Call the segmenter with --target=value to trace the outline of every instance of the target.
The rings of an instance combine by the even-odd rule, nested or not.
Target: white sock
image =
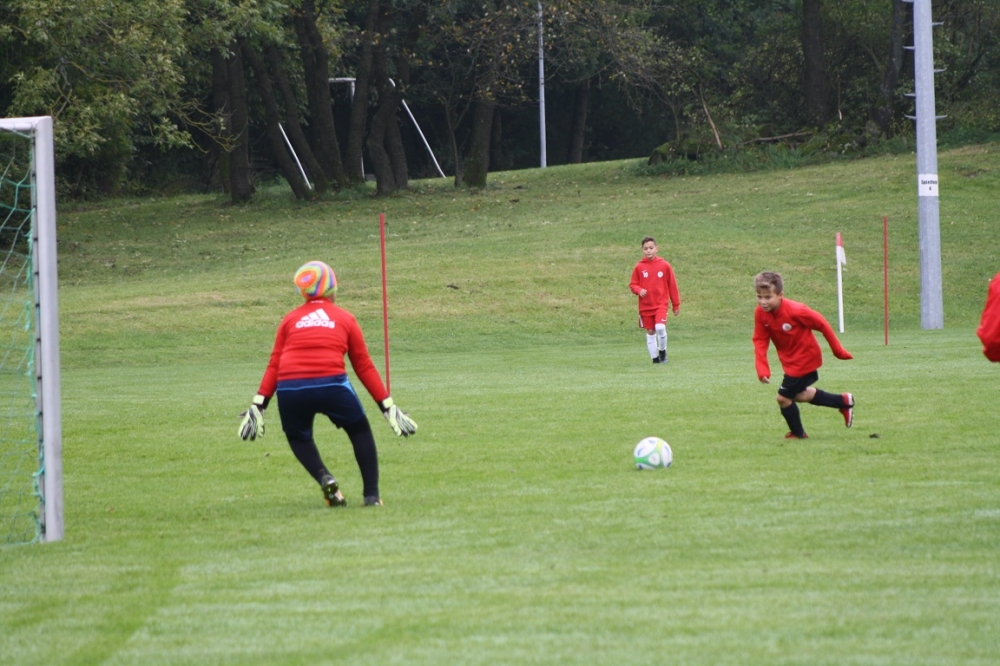
[[[665,325],[661,324],[656,324],[655,329],[655,335],[657,342],[657,348],[660,350],[665,351],[667,342],[667,333]]]
[[[657,340],[656,335],[647,334],[646,337],[647,342],[647,346],[651,358],[658,358],[657,344]]]

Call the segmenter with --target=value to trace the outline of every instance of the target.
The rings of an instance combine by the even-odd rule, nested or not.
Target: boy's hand
[[[678,316],[680,311],[679,306],[678,308],[674,308],[673,311],[674,316]]]
[[[845,349],[842,349],[835,353],[836,358],[843,360],[849,360],[853,359],[853,355]]]
[[[642,288],[638,294],[638,295],[640,298],[644,298],[647,294],[647,290]]]
[[[769,384],[769,377],[767,376],[759,376],[759,380],[760,382],[765,384]]]
[[[415,433],[417,429],[417,424],[404,412],[395,405],[392,397],[388,397],[378,404],[390,426],[397,436],[407,437]]]
[[[258,437],[263,437],[265,433],[264,414],[269,399],[259,394],[254,397],[254,398],[249,408],[240,414],[241,421],[238,433],[241,439],[254,441]]]

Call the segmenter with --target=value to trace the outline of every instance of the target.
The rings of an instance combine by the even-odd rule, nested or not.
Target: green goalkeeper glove
[[[404,412],[395,405],[392,398],[388,397],[379,404],[385,418],[397,436],[407,437],[413,434],[417,431],[417,424]]]
[[[265,426],[263,413],[267,406],[268,400],[265,396],[258,394],[253,399],[251,406],[245,411],[240,414],[241,421],[239,429],[239,435],[242,440],[255,440],[258,436],[263,437],[265,433]]]

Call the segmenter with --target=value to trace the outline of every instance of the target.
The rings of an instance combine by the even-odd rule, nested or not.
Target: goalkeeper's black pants
[[[379,496],[379,472],[377,451],[370,424],[358,398],[345,375],[331,377],[279,382],[277,391],[279,412],[282,426],[294,455],[318,483],[328,471],[323,462],[313,438],[313,424],[317,413],[328,417],[332,423],[346,432],[352,444],[364,485],[364,497]]]
[[[363,479],[364,497],[379,496],[379,471],[376,446],[369,422],[366,417],[363,421],[343,427],[353,446],[355,457]],[[302,465],[319,483],[325,474],[330,473],[323,462],[314,439],[299,440],[288,437],[289,444],[294,454]]]

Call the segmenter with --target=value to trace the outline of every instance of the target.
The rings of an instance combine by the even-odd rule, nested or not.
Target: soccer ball
[[[657,437],[647,437],[640,441],[635,447],[633,454],[636,468],[640,470],[649,470],[663,468],[669,468],[672,463],[672,450],[667,442]]]

